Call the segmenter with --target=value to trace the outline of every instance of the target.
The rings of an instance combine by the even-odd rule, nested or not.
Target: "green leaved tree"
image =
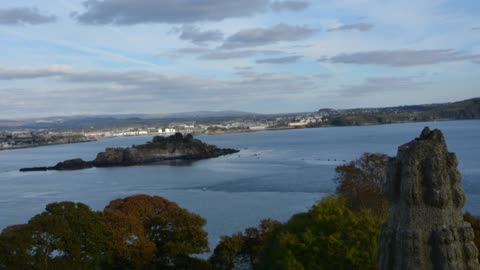
[[[350,210],[345,199],[340,197],[327,197],[311,208],[308,212],[295,215],[283,226],[275,231],[265,247],[263,258],[256,269],[294,270],[307,269],[376,269],[376,255],[378,247],[377,240],[383,220],[371,215],[367,212],[360,211],[358,214]]]
[[[48,204],[44,212],[33,217],[27,224],[11,226],[5,229],[0,236],[0,268],[11,269],[101,269],[111,263],[111,243],[112,237],[104,217],[99,213],[93,211],[87,206],[81,203],[64,202]]]
[[[230,236],[223,236],[219,244],[218,244],[209,260],[214,270],[247,269],[254,269],[258,264],[262,255],[264,247],[273,231],[281,226],[280,222],[269,219],[266,219],[261,221],[258,227],[247,228],[243,233],[237,233]]]

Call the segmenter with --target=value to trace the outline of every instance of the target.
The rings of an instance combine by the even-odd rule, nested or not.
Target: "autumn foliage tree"
[[[364,153],[360,158],[346,164],[338,166],[335,170],[336,174],[334,179],[337,184],[336,193],[345,198],[350,209],[357,211],[364,209],[370,209],[374,215],[381,216],[385,216],[387,211],[387,201],[385,195],[386,171],[388,156],[376,153]]]
[[[180,208],[177,204],[157,196],[138,195],[112,201],[103,211],[111,227],[116,260],[128,269],[140,269],[153,267],[158,268],[183,268],[188,269],[191,264],[203,264],[189,255],[209,252],[207,234],[202,227],[207,223],[203,218],[184,209]]]

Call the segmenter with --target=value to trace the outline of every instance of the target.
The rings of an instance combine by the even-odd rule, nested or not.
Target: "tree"
[[[274,269],[278,270],[303,269],[377,269],[375,260],[378,247],[377,240],[380,230],[382,220],[362,211],[357,214],[350,210],[345,199],[340,197],[326,197],[308,212],[295,215],[284,225],[273,233],[266,245],[263,255],[257,269]]]
[[[235,265],[242,264],[243,258],[242,257],[243,248],[245,241],[244,237],[242,233],[237,233],[230,236],[222,236],[219,244],[215,248],[213,253],[209,260],[211,265],[212,265],[212,269],[219,270],[228,270],[235,269]]]
[[[257,266],[263,251],[266,242],[269,238],[272,232],[277,228],[281,226],[280,222],[269,219],[261,220],[259,227],[255,228],[256,227],[247,228],[244,233],[237,233],[230,236],[223,236],[219,244],[218,244],[209,260],[213,269],[218,270],[243,269],[252,269]]]
[[[371,209],[372,214],[379,216],[385,216],[387,211],[388,204],[385,195],[386,171],[388,156],[376,153],[364,153],[360,158],[349,163],[337,167],[334,180],[338,185],[336,191],[337,194],[343,196],[347,201],[348,206],[354,211],[358,211],[362,209]]]
[[[35,260],[31,253],[27,252],[33,247],[31,236],[31,232],[30,228],[26,225],[13,225],[15,226],[10,226],[4,229],[0,235],[0,269],[39,269],[35,267]]]
[[[104,219],[101,214],[94,212],[87,206],[81,203],[63,202],[49,204],[44,212],[33,217],[27,224],[11,226],[5,229],[0,236],[0,249],[2,253],[0,257],[0,265],[7,269],[101,269],[110,263],[111,255],[111,235]]]
[[[173,135],[172,136],[175,140],[179,140],[180,141],[184,139],[182,138],[184,138],[182,133],[178,132],[177,132]]]
[[[243,248],[243,252],[247,257],[251,265],[255,268],[259,262],[266,242],[269,238],[272,232],[277,228],[281,226],[280,222],[269,219],[264,219],[266,220],[262,220],[258,228],[247,228],[245,231],[245,243]]]
[[[144,269],[153,267],[162,268],[188,269],[192,265],[206,265],[197,259],[190,257],[190,255],[204,253],[209,251],[207,233],[201,228],[207,223],[203,218],[186,210],[181,208],[176,204],[158,196],[138,195],[112,201],[104,210],[105,216],[109,220],[113,234],[113,243],[116,257],[128,268]]]

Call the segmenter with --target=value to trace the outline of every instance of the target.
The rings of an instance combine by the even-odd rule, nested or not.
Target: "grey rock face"
[[[469,223],[463,221],[462,211],[465,201],[465,195],[461,181],[461,176],[457,168],[458,162],[454,153],[449,152],[443,135],[440,130],[432,130],[425,128],[419,138],[399,147],[397,156],[389,161],[386,190],[390,205],[389,218],[382,228],[378,258],[378,265],[381,270],[425,270],[436,269],[455,270],[480,269],[480,265],[478,261],[478,251],[474,243],[474,233]]]

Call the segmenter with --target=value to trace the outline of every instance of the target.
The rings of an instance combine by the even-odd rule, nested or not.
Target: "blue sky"
[[[480,96],[480,2],[476,0],[467,1],[425,0],[420,1],[334,0],[316,1],[308,0],[67,0],[15,0],[0,3],[0,119],[89,114],[160,113],[202,110],[239,110],[266,113],[312,111],[326,107],[341,108],[370,107],[455,101]]]

